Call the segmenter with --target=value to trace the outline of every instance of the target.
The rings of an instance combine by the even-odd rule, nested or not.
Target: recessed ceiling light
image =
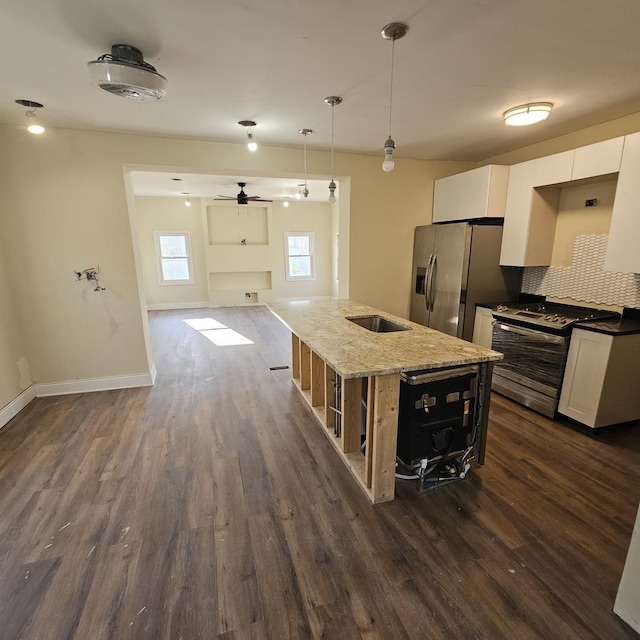
[[[522,105],[512,108],[504,112],[503,116],[505,124],[511,126],[524,126],[543,121],[549,116],[553,104],[548,102],[540,102]]]

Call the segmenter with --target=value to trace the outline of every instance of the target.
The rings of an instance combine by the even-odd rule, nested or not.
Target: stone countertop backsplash
[[[302,300],[267,304],[269,308],[308,346],[343,378],[352,378],[468,365],[476,363],[501,360],[502,354],[350,300]],[[347,320],[348,316],[379,315],[409,328],[411,330],[383,333],[372,332]]]

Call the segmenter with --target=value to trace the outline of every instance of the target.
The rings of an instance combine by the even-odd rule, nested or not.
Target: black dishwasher
[[[405,372],[401,374],[397,450],[397,456],[405,465],[413,466],[425,459],[429,461],[445,460],[459,456],[476,444],[477,424],[476,415],[479,368],[475,366],[447,369]]]

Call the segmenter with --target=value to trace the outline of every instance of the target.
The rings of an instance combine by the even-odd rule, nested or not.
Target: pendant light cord
[[[331,169],[332,183],[334,178],[334,114],[335,102],[332,106],[331,115],[332,113],[331,120],[332,120],[331,125]]]
[[[392,112],[393,100],[393,89],[394,67],[395,39],[393,37],[392,44],[391,64],[390,85],[389,113],[389,138],[391,138]]]
[[[305,190],[307,187],[307,160],[306,145],[307,133],[304,133],[304,164],[305,184]]]

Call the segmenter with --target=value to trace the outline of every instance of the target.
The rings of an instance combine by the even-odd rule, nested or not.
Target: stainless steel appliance
[[[472,337],[476,303],[515,300],[520,290],[521,270],[513,267],[500,267],[499,260],[502,237],[502,226],[497,224],[477,224],[463,222],[422,226],[415,228],[410,320],[470,341]]]
[[[492,389],[550,418],[555,417],[564,375],[572,328],[581,321],[614,318],[619,314],[603,310],[544,302],[539,303],[499,305],[492,312],[494,318],[491,348],[504,354],[504,359],[495,363],[492,381]]]

